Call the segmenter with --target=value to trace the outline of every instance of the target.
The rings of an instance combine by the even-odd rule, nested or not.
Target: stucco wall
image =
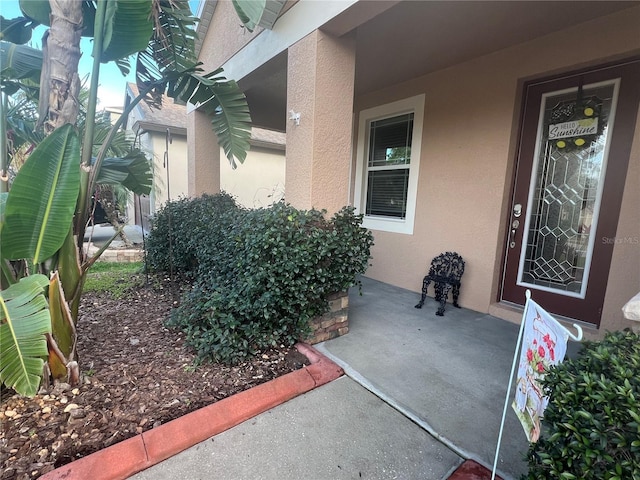
[[[612,330],[625,328],[630,326],[630,321],[625,320],[621,314],[620,309],[631,297],[640,291],[640,111],[636,125],[636,131],[625,187],[623,202],[620,213],[620,220],[616,234],[614,250],[608,282],[608,287],[603,312],[603,318],[607,320],[607,329]],[[633,322],[637,326],[638,322]]]
[[[199,61],[203,62],[203,68],[207,71],[213,70],[221,65],[262,31],[263,27],[257,27],[253,33],[242,27],[242,23],[238,17],[230,0],[218,0],[210,25],[204,38]]]
[[[640,36],[638,32],[640,8],[634,8],[428,75],[356,99],[356,113],[364,109],[422,93],[426,93],[424,127],[414,235],[401,235],[376,231],[373,263],[366,275],[418,292],[430,261],[438,253],[448,250],[458,251],[467,262],[460,299],[462,306],[485,312],[496,301],[501,270],[505,226],[512,175],[520,104],[519,91],[524,80],[548,75],[640,52]],[[620,310],[622,304],[640,289],[640,245],[616,243],[603,316],[601,330],[625,325]],[[620,237],[638,237],[640,199],[637,186],[640,167],[640,125],[638,123],[618,230]],[[378,52],[383,56],[392,52]]]
[[[299,125],[288,122],[286,136],[288,162],[287,167],[287,201],[298,208],[325,208],[331,215],[348,204],[349,174],[351,155],[352,106],[354,85],[355,49],[353,37],[347,36],[338,38],[316,30],[289,48],[287,87],[287,111],[299,112],[301,116]]]
[[[170,194],[171,200],[176,200],[180,197],[186,197],[188,193],[187,170],[187,142],[185,137],[174,135],[168,149],[169,157],[169,174],[167,179],[167,170],[164,165],[164,155],[166,148],[166,142],[164,134],[157,132],[150,133],[154,159],[154,189],[152,215],[166,203]]]
[[[244,163],[233,170],[221,151],[220,165],[221,189],[234,196],[239,204],[248,208],[254,208],[266,207],[284,198],[285,164],[284,153],[257,147],[252,147]]]
[[[212,132],[211,121],[207,115],[199,111],[193,111],[187,114],[188,142],[188,192],[190,197],[199,196],[205,193],[214,194],[220,192],[220,149],[216,135]]]

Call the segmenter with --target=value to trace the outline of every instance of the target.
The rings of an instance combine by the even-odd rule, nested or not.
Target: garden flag
[[[532,300],[528,299],[524,315],[524,331],[518,369],[515,399],[512,405],[523,426],[529,442],[536,442],[540,434],[540,421],[548,402],[548,397],[544,394],[541,381],[544,376],[546,369],[561,362],[566,354],[568,335],[567,330],[561,325],[547,312]]]

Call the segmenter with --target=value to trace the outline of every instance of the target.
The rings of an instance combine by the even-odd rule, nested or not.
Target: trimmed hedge
[[[281,202],[267,209],[245,210],[207,199],[210,205],[223,206],[203,223],[189,213],[184,213],[200,230],[193,236],[196,241],[185,241],[185,249],[174,256],[174,265],[180,265],[180,272],[193,276],[194,282],[190,291],[183,296],[180,306],[173,311],[169,324],[184,330],[188,343],[194,347],[200,359],[231,363],[236,363],[266,348],[282,344],[290,345],[308,333],[310,319],[325,312],[328,308],[327,295],[345,290],[357,283],[356,277],[367,269],[373,239],[370,232],[361,227],[362,218],[347,206],[327,221],[323,212],[315,210],[303,211]],[[166,270],[167,261],[154,260],[155,269]],[[184,222],[180,235],[190,235],[190,226]],[[161,230],[154,227],[150,236],[159,235]],[[155,244],[166,245],[166,241],[157,239]]]
[[[187,277],[193,277],[197,272],[203,256],[206,252],[216,248],[221,242],[221,237],[227,229],[226,225],[232,222],[235,216],[241,214],[242,208],[238,206],[233,197],[225,193],[215,195],[206,195],[196,198],[183,198],[165,204],[152,220],[152,227],[146,242],[146,265],[152,271],[173,271]]]
[[[575,360],[570,359],[550,369],[545,378],[543,384],[550,398],[543,420],[544,430],[538,442],[531,445],[527,455],[529,470],[521,479],[640,480],[640,337],[627,330],[607,334],[601,342],[586,342]]]

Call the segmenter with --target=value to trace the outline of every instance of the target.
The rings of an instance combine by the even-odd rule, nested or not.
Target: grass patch
[[[139,284],[138,275],[143,272],[143,262],[120,263],[122,262],[96,262],[88,272],[83,291],[85,292],[108,293],[115,298],[122,298],[127,290]]]

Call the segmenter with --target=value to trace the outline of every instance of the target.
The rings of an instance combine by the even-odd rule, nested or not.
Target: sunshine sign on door
[[[567,331],[549,314],[531,299],[529,299],[525,311],[523,340],[518,369],[515,400],[512,405],[523,426],[529,442],[536,442],[540,434],[541,419],[548,402],[548,398],[544,393],[541,383],[546,371],[550,366],[558,364],[563,360],[566,353],[568,337]]]

